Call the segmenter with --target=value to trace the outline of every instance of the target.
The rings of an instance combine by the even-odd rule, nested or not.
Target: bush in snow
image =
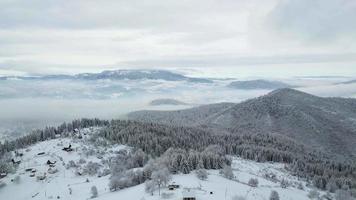
[[[112,190],[112,192],[120,189],[121,184],[120,181],[120,177],[118,176],[112,176],[110,177],[109,186],[111,192]]]
[[[131,155],[130,153],[131,159],[130,157],[131,164],[131,168],[139,167],[143,167],[147,162],[148,161],[148,157],[147,154],[146,154],[140,149],[135,150]]]
[[[207,180],[208,176],[208,174],[206,170],[204,169],[200,169],[196,170],[196,175],[198,179],[203,180]]]
[[[173,193],[162,193],[161,195],[162,199],[170,199],[173,195]]]
[[[146,180],[143,174],[144,174],[142,170],[134,170],[136,171],[131,170],[130,171],[126,171],[120,174],[111,176],[110,178],[109,187],[111,191],[115,191],[121,189],[131,187],[142,183]]]
[[[131,181],[125,177],[124,177],[117,175],[116,176],[112,176],[110,179],[109,185],[110,191],[116,191],[127,187],[131,185],[129,181]]]
[[[258,186],[258,182],[259,183],[257,178],[252,178],[248,181],[248,185],[252,187],[257,187]]]
[[[225,165],[220,171],[219,173],[223,176],[228,179],[233,179],[234,177],[234,175],[231,167],[227,165]]]
[[[92,194],[91,198],[95,198],[98,197],[98,192],[96,186],[92,186],[91,189],[91,194]]]
[[[320,193],[315,189],[311,190],[308,194],[308,197],[311,199],[319,199]]]
[[[166,185],[171,179],[171,175],[168,169],[166,168],[162,168],[162,169],[155,171],[152,172],[151,177],[152,180],[158,187],[160,193],[160,190],[161,186]]]
[[[337,190],[335,194],[335,200],[354,200],[354,199],[351,195],[349,191],[341,190]]]
[[[330,180],[326,185],[326,190],[328,190],[330,192],[334,193],[338,188],[338,187],[335,181],[334,180]]]
[[[262,176],[265,178],[268,180],[269,180],[273,182],[278,182],[277,175],[276,174],[272,172],[267,172],[269,173],[266,173]]]
[[[278,192],[273,190],[270,195],[269,200],[280,200]]]
[[[0,181],[0,189],[5,187],[6,185],[6,183]]]
[[[152,181],[146,181],[145,184],[145,190],[146,192],[151,194],[152,196],[154,191],[155,191],[156,185],[153,181]]]
[[[352,189],[350,190],[351,196],[356,197],[356,189]]]
[[[280,184],[280,185],[282,188],[286,188],[290,186],[290,184],[286,179],[282,179],[281,183]]]
[[[91,148],[87,149],[86,149],[83,151],[85,156],[87,157],[92,156],[95,154],[95,150]]]
[[[303,190],[304,190],[304,187],[302,183],[299,183],[297,187],[298,189]]]
[[[48,171],[49,174],[54,174],[58,172],[59,170],[56,168],[49,168]]]
[[[328,190],[327,193],[321,196],[321,199],[326,200],[332,200],[333,198],[333,196]]]
[[[79,166],[72,160],[71,160],[67,163],[66,168],[68,169],[72,168],[76,168]]]
[[[13,165],[13,164],[8,161],[4,160],[6,159],[1,159],[0,162],[0,173],[13,173],[15,170],[14,166]]]
[[[82,158],[77,162],[80,164],[85,164],[86,162],[86,160]]]
[[[98,173],[98,177],[101,177],[109,175],[111,173],[110,169],[104,168],[106,169],[104,169]]]
[[[12,182],[16,184],[19,184],[21,180],[20,176],[15,176],[13,180],[12,178]]]
[[[231,200],[246,200],[246,198],[242,196],[240,196],[236,195],[232,197]]]
[[[84,166],[83,171],[84,173],[89,175],[91,176],[96,175],[99,171],[101,167],[102,166],[98,163],[90,161],[91,162],[89,162]]]

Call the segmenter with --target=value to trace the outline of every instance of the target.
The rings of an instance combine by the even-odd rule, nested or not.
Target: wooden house
[[[185,191],[183,191],[183,200],[196,200],[196,196],[194,192],[189,190]]]

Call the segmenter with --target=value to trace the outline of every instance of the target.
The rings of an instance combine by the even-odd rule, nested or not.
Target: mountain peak
[[[278,89],[271,91],[273,92],[268,93],[267,96],[284,97],[295,97],[302,96],[307,97],[305,96],[312,97],[317,97],[315,96],[295,89],[287,88],[280,88],[282,89]]]

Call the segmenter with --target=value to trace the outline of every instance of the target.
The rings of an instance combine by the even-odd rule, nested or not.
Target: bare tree
[[[226,165],[220,170],[220,174],[224,176],[225,178],[229,179],[233,179],[234,177],[234,175],[231,167],[227,165]]]
[[[270,195],[269,200],[280,200],[280,199],[279,195],[277,191],[273,190]]]
[[[146,192],[151,194],[152,196],[155,189],[156,185],[153,181],[152,181],[146,181],[145,184],[145,190]]]
[[[246,200],[246,198],[242,196],[236,195],[232,197],[231,200]]]
[[[160,194],[160,192],[161,186],[165,185],[171,180],[171,176],[169,170],[165,167],[162,168],[162,169],[152,172],[151,178],[154,183],[158,186],[159,192],[159,196]]]
[[[198,179],[203,180],[207,180],[208,176],[208,174],[206,170],[204,169],[198,169],[196,172],[196,177],[197,175]]]
[[[256,178],[252,178],[248,181],[248,185],[250,185],[252,187],[257,187],[259,182],[258,183],[258,179]]]
[[[343,190],[337,190],[335,194],[335,200],[353,200],[355,199],[351,196],[350,192]]]
[[[315,189],[311,190],[308,194],[308,197],[311,199],[319,199],[320,195],[320,193]],[[344,198],[343,200],[345,200]]]

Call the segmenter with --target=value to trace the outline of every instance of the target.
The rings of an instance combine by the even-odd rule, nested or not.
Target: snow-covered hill
[[[190,109],[173,111],[139,111],[131,113],[127,116],[131,119],[148,122],[157,122],[176,125],[204,126],[222,129],[228,129],[233,133],[240,134],[245,133],[249,134],[260,133],[277,133],[287,136],[296,140],[302,144],[342,157],[355,156],[354,145],[356,142],[356,125],[355,121],[356,117],[356,100],[348,98],[327,98],[315,96],[307,93],[292,89],[281,89],[275,90],[266,95],[236,104],[227,103],[206,105]]]
[[[96,186],[98,193],[97,200],[111,200],[118,199],[143,200],[141,199],[152,200],[166,198],[174,200],[182,199],[183,195],[188,191],[199,200],[215,200],[230,199],[236,195],[244,197],[249,200],[261,200],[268,199],[272,189],[279,193],[280,199],[299,200],[309,199],[308,194],[311,188],[306,187],[307,183],[292,176],[284,169],[284,164],[270,163],[259,163],[242,159],[237,157],[233,157],[232,164],[233,173],[235,177],[230,180],[223,177],[218,170],[208,170],[208,176],[207,180],[201,180],[196,177],[195,173],[173,175],[171,182],[179,185],[180,187],[174,190],[169,190],[165,187],[161,189],[161,196],[158,195],[158,189],[151,195],[145,191],[145,184],[142,184],[114,192],[110,192],[109,185],[108,164],[104,161],[118,154],[123,150],[130,151],[130,147],[123,145],[97,145],[98,138],[94,144],[90,136],[94,133],[98,131],[98,128],[86,128],[81,131],[81,137],[75,136],[71,138],[58,138],[51,140],[41,142],[19,151],[25,155],[15,158],[21,162],[14,174],[10,174],[0,180],[4,185],[0,189],[0,199],[24,200],[27,199],[71,199],[75,200],[91,198],[91,190],[92,186]],[[99,164],[94,174],[85,168],[88,163]],[[248,183],[251,178],[256,178],[259,183],[257,187],[252,187]],[[63,151],[62,149],[69,146],[71,143],[73,151],[69,152]],[[282,179],[290,185],[286,188],[282,188],[281,183]],[[47,164],[47,161],[56,162],[52,167]]]

